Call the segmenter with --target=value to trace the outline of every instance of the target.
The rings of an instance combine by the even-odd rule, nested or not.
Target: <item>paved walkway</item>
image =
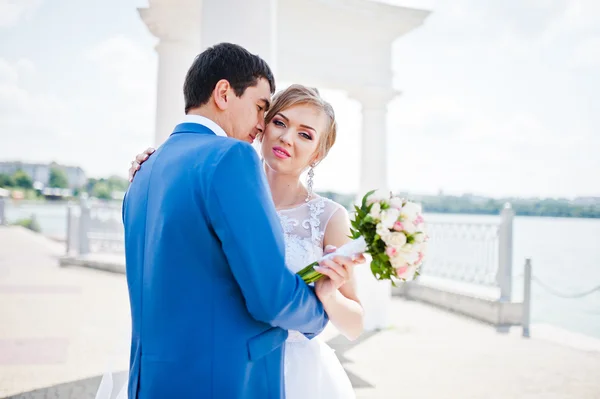
[[[340,337],[332,327],[327,330],[324,337],[336,351],[356,388],[358,398],[510,399],[515,398],[573,399],[600,398],[600,351],[576,349],[539,339],[524,339],[516,334],[500,335],[490,327],[419,303],[394,298],[391,329],[364,335],[359,341],[351,343]],[[125,281],[122,275],[78,267],[58,267],[58,258],[62,253],[63,247],[23,229],[0,227],[0,397],[92,399],[102,373],[110,363],[112,367],[126,369],[129,310]]]

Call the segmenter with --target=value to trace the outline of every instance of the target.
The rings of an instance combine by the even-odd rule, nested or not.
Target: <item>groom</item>
[[[275,87],[272,73],[265,61],[236,45],[220,44],[206,50],[196,58],[185,79],[184,90],[186,116],[166,141],[137,173],[126,195],[123,206],[123,219],[125,227],[126,266],[132,317],[132,338],[128,395],[129,399],[198,398],[283,398],[283,345],[288,329],[300,331],[310,338],[322,331],[329,320],[313,289],[286,268],[284,261],[284,244],[281,229],[257,154],[250,144],[264,127],[264,115]],[[338,272],[353,264],[348,258],[338,257],[335,266],[323,271],[338,287],[347,276]]]

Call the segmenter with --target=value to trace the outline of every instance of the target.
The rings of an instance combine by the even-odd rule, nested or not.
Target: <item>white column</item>
[[[361,102],[363,115],[361,145],[361,160],[359,192],[357,198],[357,202],[362,199],[365,193],[371,190],[379,190],[384,193],[388,193],[389,189],[387,177],[387,106],[389,102],[397,93],[390,89],[366,88],[352,93],[350,95]],[[389,324],[389,314],[391,302],[391,285],[389,281],[379,281],[374,278],[370,270],[370,258],[367,258],[367,262],[357,268],[358,294],[365,312],[365,329],[369,331],[386,328]]]
[[[158,68],[156,106],[155,146],[159,146],[171,133],[176,125],[185,113],[183,90],[185,76],[195,57],[201,50],[201,36],[200,29],[202,0],[150,0],[148,8],[138,9],[141,18],[147,26],[151,33],[159,39],[156,49],[158,56]]]
[[[384,192],[388,192],[387,167],[387,106],[390,100],[398,94],[390,89],[367,88],[354,93],[354,97],[362,104],[362,112],[361,161],[359,191],[358,195],[361,199],[366,192],[376,189]]]
[[[245,48],[252,53],[258,55],[267,62],[275,74],[277,57],[275,55],[278,35],[277,28],[277,12],[278,0],[202,0],[202,21],[201,26],[202,48],[206,48],[212,45],[222,42],[229,42],[237,44]]]

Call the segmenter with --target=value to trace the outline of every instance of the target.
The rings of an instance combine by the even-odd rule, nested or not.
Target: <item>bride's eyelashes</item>
[[[313,139],[311,135],[307,133],[303,132],[298,133],[303,137],[309,140],[312,140]]]
[[[286,126],[284,122],[280,120],[274,118],[273,123],[276,127],[286,128]],[[313,140],[313,138],[309,133],[303,132],[299,132],[299,135],[308,140]]]

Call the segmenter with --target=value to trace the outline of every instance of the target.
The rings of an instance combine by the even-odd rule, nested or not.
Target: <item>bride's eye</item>
[[[312,140],[312,136],[307,133],[304,132],[300,132],[300,135],[305,138],[309,140]]]
[[[285,125],[282,121],[278,120],[274,120],[273,123],[277,126],[281,127],[285,127]]]

